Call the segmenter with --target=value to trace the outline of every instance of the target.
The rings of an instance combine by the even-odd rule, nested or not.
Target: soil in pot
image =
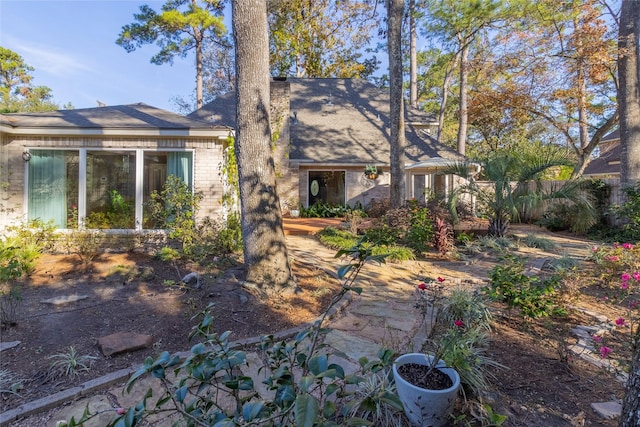
[[[447,389],[453,386],[453,383],[450,377],[438,369],[430,369],[430,366],[421,364],[411,363],[407,363],[402,365],[398,366],[397,370],[403,379],[416,386],[424,389],[435,390],[442,390]]]

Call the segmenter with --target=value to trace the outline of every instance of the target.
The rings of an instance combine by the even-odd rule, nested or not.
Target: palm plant
[[[569,159],[559,151],[544,151],[538,152],[522,153],[506,152],[497,153],[478,162],[465,161],[451,164],[439,173],[456,175],[466,179],[466,183],[454,191],[448,199],[452,214],[456,219],[454,207],[462,194],[469,194],[476,197],[480,207],[483,208],[489,220],[488,235],[502,237],[506,234],[510,221],[520,219],[521,213],[539,207],[542,203],[555,200],[569,201],[579,207],[578,211],[582,214],[581,220],[588,224],[595,224],[596,214],[588,194],[581,189],[581,181],[577,180],[566,181],[561,187],[544,190],[542,181],[551,168],[571,165]],[[490,182],[489,186],[480,185],[477,180],[479,164],[481,168],[480,176],[483,181]]]

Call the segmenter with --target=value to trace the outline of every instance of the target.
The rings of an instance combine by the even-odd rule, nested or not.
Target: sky
[[[98,106],[98,101],[110,105],[120,105],[140,102],[171,111],[178,112],[172,98],[179,96],[189,99],[195,92],[195,74],[194,57],[176,58],[173,64],[156,65],[149,62],[151,58],[159,50],[156,45],[147,45],[130,53],[115,43],[123,26],[134,22],[133,14],[138,12],[140,4],[148,4],[158,12],[165,1],[140,0],[0,0],[0,45],[21,55],[25,63],[34,68],[32,84],[51,88],[54,102],[61,106],[70,102],[74,108],[90,108]]]

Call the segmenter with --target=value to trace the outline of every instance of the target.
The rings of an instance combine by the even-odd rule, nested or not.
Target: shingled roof
[[[389,125],[389,91],[378,88],[365,79],[316,79],[288,78],[285,83],[289,85],[290,106],[288,115],[291,150],[289,157],[292,161],[332,164],[360,164],[365,163],[388,164],[390,156],[389,151],[390,130]],[[419,110],[407,109],[406,116],[407,162],[412,163],[439,158],[459,161],[463,157],[450,148],[436,142],[431,135],[438,126],[434,118]],[[235,95],[231,93],[218,98],[188,116],[235,128]],[[285,82],[271,82],[277,85]]]
[[[100,134],[107,130],[120,130],[126,132],[131,132],[143,130],[159,133],[170,133],[187,134],[192,131],[205,132],[215,129],[229,129],[217,126],[213,126],[208,122],[187,117],[141,103],[137,104],[110,106],[82,109],[59,110],[46,112],[1,114],[0,118],[3,131],[16,132],[27,129],[32,131],[40,129],[55,133],[69,133]]]
[[[591,160],[583,172],[583,176],[601,177],[612,176],[619,176],[621,171],[621,154],[620,135],[619,129],[614,131],[602,138],[601,143],[603,145],[599,157]]]

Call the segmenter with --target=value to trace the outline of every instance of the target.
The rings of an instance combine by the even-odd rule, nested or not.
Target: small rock
[[[200,276],[197,272],[193,272],[184,276],[181,281],[186,284],[188,284],[194,282],[196,283],[195,288],[198,289],[200,288]]]
[[[14,341],[10,342],[0,342],[0,352],[16,347],[22,342],[20,341]]]
[[[148,347],[152,344],[152,336],[148,335],[125,332],[119,332],[111,335],[102,337],[98,339],[98,345],[104,356],[109,356],[120,353],[129,352]]]
[[[614,419],[620,417],[622,412],[622,406],[619,402],[611,401],[609,402],[599,402],[591,404],[592,409],[601,417],[605,419]]]
[[[75,294],[73,295],[61,296],[48,299],[39,301],[45,304],[60,305],[75,302],[89,298],[87,295],[79,295]]]

